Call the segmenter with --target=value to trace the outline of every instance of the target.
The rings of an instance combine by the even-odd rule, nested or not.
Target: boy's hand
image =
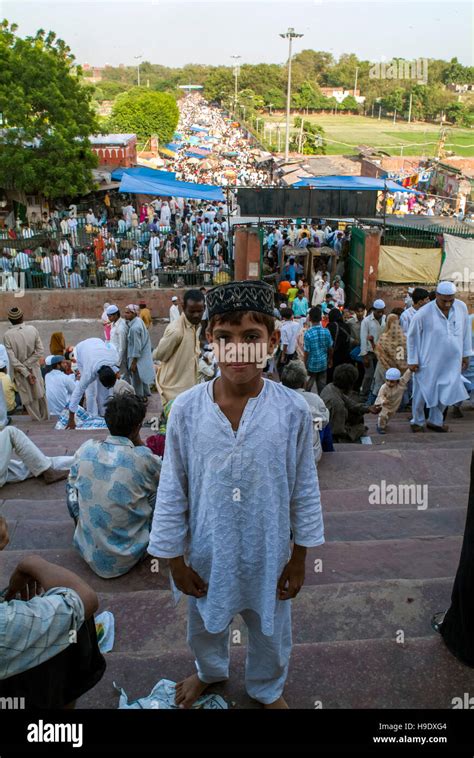
[[[19,564],[11,576],[8,590],[5,596],[7,601],[15,598],[18,592],[20,595],[21,599],[27,601],[42,593],[42,587],[37,581],[35,577],[21,569],[21,564]]]
[[[277,585],[278,593],[279,600],[287,600],[296,597],[304,583],[305,575],[305,563],[306,549],[295,545],[292,556],[286,565],[281,575]]]
[[[380,411],[382,407],[383,406],[379,406],[373,405],[372,406],[368,406],[368,411],[373,414],[378,414]]]
[[[207,589],[207,585],[197,573],[191,567],[186,565],[183,558],[178,558],[170,559],[169,564],[174,583],[179,590],[185,594],[200,598],[206,595]]]

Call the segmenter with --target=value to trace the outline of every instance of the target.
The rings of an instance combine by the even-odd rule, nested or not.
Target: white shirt
[[[127,322],[121,317],[111,325],[110,341],[117,351],[118,355],[118,366],[121,366],[126,358],[126,354],[128,330]]]
[[[110,342],[106,343],[102,340],[98,338],[89,338],[77,344],[75,350],[78,367],[81,373],[81,379],[76,383],[69,407],[70,411],[76,413],[79,406],[79,403],[89,385],[97,379],[97,372],[102,366],[119,367],[119,357],[116,349]]]
[[[374,344],[377,344],[380,335],[385,325],[386,319],[385,315],[383,315],[380,322],[374,317],[373,313],[370,314],[361,321],[361,346],[360,355],[362,356],[374,351],[374,348],[367,338],[371,335],[374,339]]]
[[[342,305],[344,305],[345,300],[345,296],[344,291],[341,287],[336,288],[332,286],[330,290],[329,288],[329,293],[333,298],[334,301],[337,306]]]
[[[169,317],[170,323],[178,319],[180,319],[179,318],[181,314],[178,306],[174,304],[170,307],[169,313]]]
[[[400,316],[400,325],[404,333],[407,334],[411,322],[413,318],[417,311],[412,305],[404,311]]]
[[[280,340],[282,348],[285,344],[287,348],[286,353],[290,355],[296,352],[297,341],[298,335],[301,329],[301,325],[299,321],[290,320],[288,321],[283,321],[280,328],[281,339]]]
[[[50,256],[46,256],[41,259],[41,268],[42,272],[46,274],[50,274],[52,272],[51,261],[49,257]]]
[[[46,394],[47,403],[50,415],[59,416],[68,405],[74,390],[76,382],[74,375],[68,375],[58,369],[54,369],[45,376]]]

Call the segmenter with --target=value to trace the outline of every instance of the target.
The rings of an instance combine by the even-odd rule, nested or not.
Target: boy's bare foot
[[[207,688],[209,684],[201,681],[196,673],[176,684],[176,689],[175,704],[181,708],[191,708],[194,702],[199,699],[199,698]]]
[[[43,478],[46,484],[50,484],[67,478],[69,474],[69,470],[56,470],[51,467],[42,473]]]
[[[281,697],[277,699],[277,700],[270,704],[263,704],[263,708],[266,709],[289,709],[289,707],[282,695]]]

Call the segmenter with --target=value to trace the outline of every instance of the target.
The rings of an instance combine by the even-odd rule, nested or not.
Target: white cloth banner
[[[447,280],[453,281],[456,285],[465,287],[470,285],[474,292],[474,239],[467,239],[448,234],[444,234],[444,245],[445,259],[442,265],[440,275],[440,281]]]

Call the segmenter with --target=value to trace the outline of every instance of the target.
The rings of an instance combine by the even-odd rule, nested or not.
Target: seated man
[[[55,355],[49,355],[45,362],[49,369],[45,376],[46,397],[50,416],[60,416],[64,409],[68,407],[77,382],[74,374],[65,374],[69,364],[63,356]]]
[[[358,377],[358,370],[351,364],[342,364],[334,369],[333,382],[325,386],[321,393],[321,398],[329,411],[332,434],[334,442],[358,442],[361,436],[365,435],[367,428],[364,424],[364,414],[370,412],[377,413],[374,408],[358,401],[351,396],[351,392]]]
[[[0,487],[8,482],[20,482],[32,477],[41,477],[48,485],[67,477],[70,466],[73,460],[73,456],[48,457],[44,455],[38,447],[20,430],[11,425],[0,431]],[[18,460],[12,458],[13,453],[17,455]]]
[[[103,675],[106,666],[105,661],[99,650],[93,614],[98,609],[98,597],[94,590],[73,572],[49,562],[38,556],[32,555],[22,559],[11,576],[8,587],[0,595],[0,698],[24,698],[27,709],[74,707],[75,700],[96,685]],[[5,520],[0,516],[0,551],[8,544],[8,532]]]
[[[313,423],[313,446],[315,462],[318,463],[322,455],[322,448],[320,436],[320,432],[324,429],[329,422],[329,412],[321,398],[314,392],[308,392],[304,390],[308,380],[308,375],[304,363],[298,360],[293,360],[284,367],[281,379],[283,385],[300,393],[304,398],[311,412]]]
[[[103,441],[89,440],[81,446],[74,457],[67,486],[69,512],[77,524],[73,541],[83,558],[97,575],[108,579],[127,573],[146,554],[162,460],[141,442],[140,431],[146,412],[146,406],[137,398],[127,394],[125,397],[113,397],[106,404],[105,419],[110,435]]]

